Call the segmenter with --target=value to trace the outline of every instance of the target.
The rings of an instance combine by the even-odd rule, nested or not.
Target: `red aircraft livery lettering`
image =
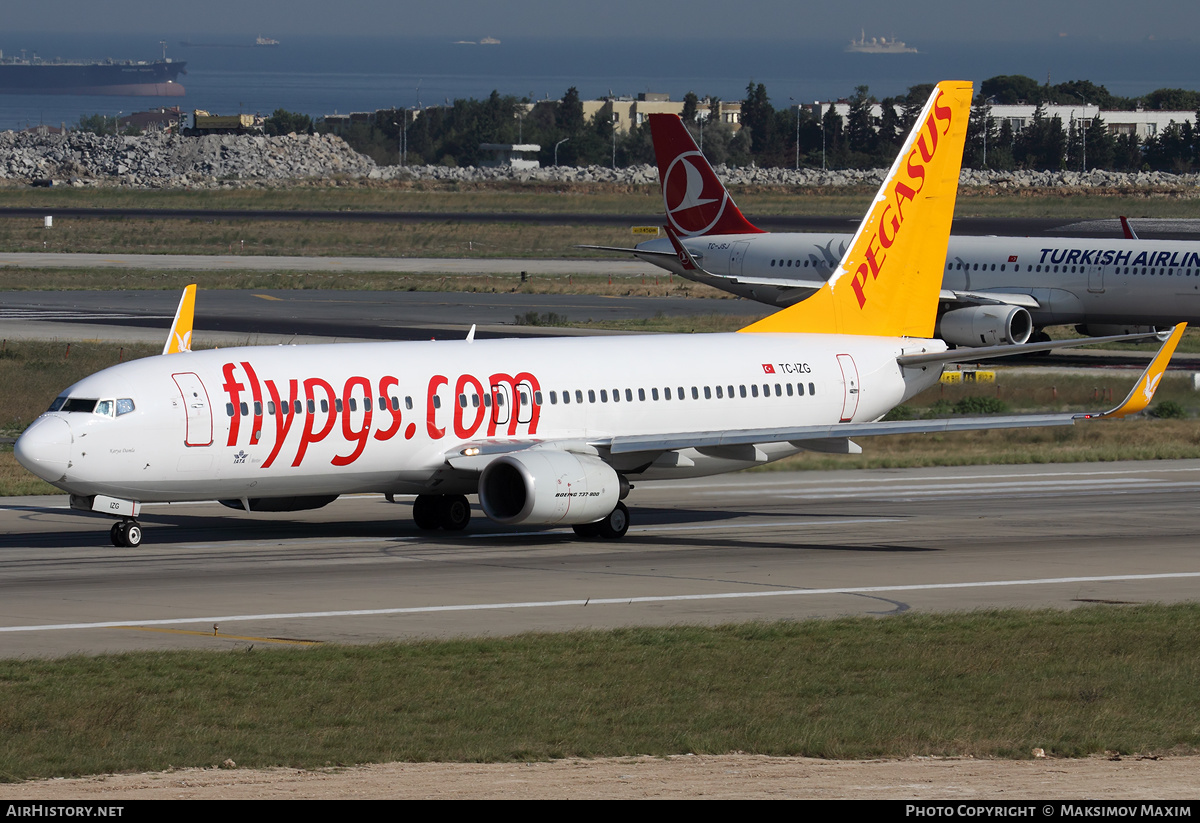
[[[260,468],[272,468],[290,439],[295,450],[289,465],[300,467],[311,446],[332,437],[344,443],[329,461],[334,466],[349,466],[360,458],[371,439],[388,442],[402,433],[406,441],[415,438],[419,425],[404,417],[415,413],[401,397],[399,379],[388,374],[375,380],[361,374],[348,377],[338,389],[328,380],[318,377],[280,381],[260,378],[249,361],[222,365],[229,423],[227,446],[258,445],[268,439],[272,445]],[[541,412],[539,380],[529,372],[489,374],[485,379],[467,373],[452,379],[444,375],[433,375],[426,386],[425,429],[431,441],[446,437],[448,424],[457,439],[468,439],[478,434],[515,436],[523,426],[530,435],[537,433]],[[454,394],[447,398],[445,389],[453,384]],[[442,407],[448,399],[452,408]],[[299,434],[290,438],[294,427]]]
[[[890,198],[880,215],[878,227],[866,246],[865,253],[867,259],[858,268],[853,277],[851,284],[860,308],[864,308],[867,300],[865,290],[869,275],[871,280],[877,279],[886,261],[886,250],[893,245],[902,227],[904,220],[903,206],[906,200],[913,201],[925,184],[925,165],[931,162],[937,151],[939,134],[937,121],[944,121],[943,135],[947,133],[951,125],[952,111],[950,107],[940,104],[940,94],[920,133],[917,143],[904,162],[904,170],[909,182],[898,176],[888,192]]]

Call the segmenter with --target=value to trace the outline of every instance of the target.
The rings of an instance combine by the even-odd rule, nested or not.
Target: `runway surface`
[[[540,316],[554,315],[573,322],[634,320],[643,318],[721,315],[756,318],[771,313],[772,308],[741,299],[550,294],[311,290],[256,290],[203,290],[197,295],[195,328],[198,344],[264,343],[285,341],[298,334],[309,338],[406,340],[464,336],[472,324],[478,324],[477,338],[563,334],[561,329],[513,324],[516,318],[532,312]],[[7,339],[61,339],[163,340],[180,298],[175,291],[135,290],[131,291],[30,291],[0,292],[0,337]],[[588,333],[575,328],[570,334]]]
[[[1200,562],[1194,536],[1200,460],[1139,463],[804,473],[748,473],[670,484],[638,483],[630,498],[633,525],[624,541],[579,540],[567,529],[504,529],[477,515],[466,533],[420,532],[411,524],[409,502],[370,497],[345,498],[317,512],[250,516],[212,504],[144,507],[145,544],[137,550],[111,547],[107,520],[68,511],[62,498],[6,499],[0,506],[0,656],[40,656],[136,649],[207,649],[477,635],[638,625],[693,624],[1007,607],[1027,608],[1194,600],[1200,592]]]
[[[581,275],[588,274],[622,276],[658,275],[667,277],[664,270],[627,255],[616,255],[602,259],[576,258],[512,258],[319,257],[247,255],[121,254],[75,253],[28,253],[0,252],[0,267],[47,269],[114,269],[166,271],[271,271],[335,273],[344,272],[431,273],[454,275],[476,275],[480,274],[519,275],[524,272],[534,275]]]
[[[0,207],[0,219],[56,217],[60,219],[171,219],[237,221],[294,220],[343,222],[479,224],[488,223],[559,226],[570,225],[590,226],[609,225],[621,226],[660,225],[663,219],[661,212],[637,214],[607,214],[554,211],[526,212],[432,212],[345,210],[289,210],[41,207]],[[999,217],[956,217],[952,225],[952,233],[961,235],[1052,236],[1108,235],[1121,238],[1120,214],[1104,219],[1075,220],[1052,217],[1007,218]],[[861,216],[763,215],[748,213],[748,217],[759,227],[767,231],[788,232],[853,232]],[[1129,221],[1142,239],[1194,239],[1200,232],[1200,221],[1188,219],[1133,218]]]

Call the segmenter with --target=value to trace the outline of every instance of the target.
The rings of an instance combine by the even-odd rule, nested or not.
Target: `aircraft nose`
[[[14,453],[17,460],[23,467],[39,477],[50,482],[56,482],[63,478],[69,465],[72,439],[71,431],[67,422],[63,418],[47,416],[35,421],[17,440],[14,446]]]

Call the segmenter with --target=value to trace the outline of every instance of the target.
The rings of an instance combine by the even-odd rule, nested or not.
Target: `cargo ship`
[[[167,58],[151,61],[121,61],[113,60],[91,61],[45,60],[38,57],[6,57],[0,51],[0,94],[45,95],[49,94],[80,95],[171,97],[184,97],[185,89],[176,79],[185,72],[186,62],[176,62]]]

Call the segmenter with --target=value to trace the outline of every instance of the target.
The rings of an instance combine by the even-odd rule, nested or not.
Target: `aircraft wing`
[[[606,446],[612,454],[652,451],[665,451],[686,448],[714,448],[786,441],[798,446],[810,441],[830,441],[840,438],[904,434],[1072,425],[1082,419],[1121,418],[1147,408],[1187,325],[1179,323],[1124,400],[1108,411],[1064,413],[1041,415],[1015,415],[858,423],[844,423],[786,428],[732,430],[658,435],[617,436],[603,441],[592,441],[593,445]],[[1024,348],[1016,346],[992,348]]]
[[[576,244],[573,248],[615,252],[628,253],[638,255],[668,257],[673,258],[676,256],[673,252],[622,247],[596,245]]]
[[[960,302],[972,304],[1013,305],[1028,308],[1041,308],[1041,303],[1031,295],[1026,293],[1012,293],[954,290],[943,289],[940,293],[940,300],[947,302]]]
[[[1178,324],[1124,400],[1108,411],[1078,412],[1032,415],[1012,415],[828,424],[790,427],[737,429],[612,436],[568,441],[492,440],[467,443],[446,454],[446,461],[453,468],[464,471],[479,472],[500,455],[531,448],[548,448],[600,456],[636,453],[659,453],[690,448],[743,450],[759,444],[785,442],[823,452],[855,453],[858,447],[848,439],[855,437],[1073,425],[1078,420],[1126,417],[1147,408],[1187,325]],[[935,355],[910,355],[899,359],[906,366],[907,360],[939,356]],[[1024,346],[993,347],[993,349],[1028,349]],[[1144,338],[1149,335],[1125,335],[1119,339]],[[1082,341],[1059,341],[1063,343],[1079,345]]]
[[[911,367],[939,363],[974,362],[980,360],[1108,343],[1121,342],[1143,342],[1152,339],[1160,339],[1157,333],[1138,333],[1133,334],[1054,341],[1039,343],[1012,344],[993,346],[967,347],[952,350],[904,355],[897,357],[897,363],[902,366]],[[1181,336],[1186,324],[1179,324],[1174,328]],[[1171,345],[1172,354],[1175,346]]]

